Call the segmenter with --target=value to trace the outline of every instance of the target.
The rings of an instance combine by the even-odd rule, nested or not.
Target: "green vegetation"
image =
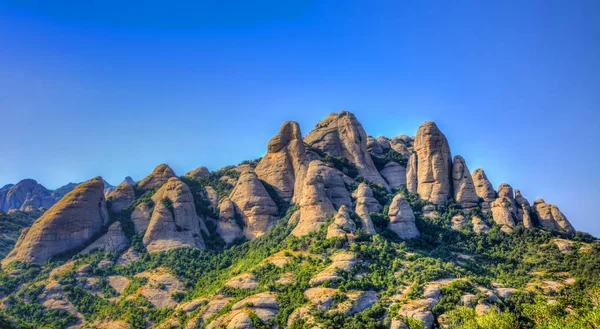
[[[13,248],[23,228],[31,226],[36,219],[41,216],[41,212],[36,210],[31,212],[13,211],[7,213],[0,211],[0,259],[4,258]]]

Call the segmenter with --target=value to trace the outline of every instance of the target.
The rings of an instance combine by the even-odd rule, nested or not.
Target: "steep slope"
[[[104,185],[100,176],[79,185],[65,196],[38,219],[27,231],[22,233],[15,247],[3,261],[2,266],[14,261],[42,263],[59,254],[81,247],[102,230],[107,225],[109,220],[104,197]]]

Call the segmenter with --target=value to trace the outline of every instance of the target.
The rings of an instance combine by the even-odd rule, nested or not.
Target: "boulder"
[[[209,174],[209,169],[203,166],[201,166],[186,173],[185,173],[184,177],[195,180],[196,179]]]
[[[335,208],[326,193],[323,178],[319,173],[320,169],[325,165],[319,160],[315,160],[310,163],[307,173],[302,191],[302,197],[300,201],[299,217],[298,222],[292,232],[292,235],[301,236],[317,230],[324,224],[326,220],[336,214]]]
[[[110,204],[110,208],[111,212],[116,213],[120,212],[126,208],[130,204],[134,201],[136,197],[134,187],[129,180],[126,179],[121,183],[108,195],[107,200]]]
[[[390,149],[391,148],[390,139],[384,136],[379,136],[377,139],[381,147],[383,152],[384,152]]]
[[[540,225],[544,228],[554,231],[561,231],[569,234],[573,234],[576,232],[574,228],[563,213],[559,209],[558,207],[552,204],[546,203],[542,198],[535,200],[533,207],[538,219]]]
[[[463,214],[459,213],[451,218],[451,228],[454,230],[461,230],[463,227],[467,222],[467,221]]]
[[[104,185],[101,177],[96,177],[79,185],[55,204],[40,217],[33,224],[19,240],[15,247],[2,262],[2,266],[14,261],[31,262],[40,264],[57,255],[82,247],[105,228],[109,221],[104,194]]]
[[[474,216],[472,219],[473,229],[474,232],[480,234],[478,233],[483,233],[487,234],[488,233],[490,229],[488,225],[479,217],[478,216]]]
[[[459,203],[462,208],[469,208],[476,207],[479,203],[479,198],[475,190],[475,186],[470,173],[463,158],[459,155],[454,157],[452,168],[452,177],[454,193],[454,198],[457,203]]]
[[[89,245],[80,253],[84,255],[93,251],[98,250],[104,252],[109,252],[120,251],[126,249],[129,243],[129,241],[122,229],[121,223],[117,221],[110,225],[107,232],[99,238]]]
[[[309,159],[306,152],[299,124],[293,121],[286,121],[281,127],[279,131],[268,143],[267,153],[258,164],[255,171],[259,178],[273,186],[281,197],[288,201],[293,200],[298,202],[302,192],[303,182],[308,167]]]
[[[425,122],[419,128],[416,135],[414,145],[414,149],[417,154],[417,180],[418,184],[417,189],[418,194],[424,199],[432,202],[435,204],[442,204],[447,200],[451,198],[451,180],[452,160],[449,146],[446,137],[438,128],[434,122]]]
[[[303,139],[307,144],[335,157],[344,157],[351,163],[355,165],[360,175],[375,184],[380,184],[386,188],[388,188],[386,181],[381,177],[374,164],[367,150],[367,136],[362,126],[353,114],[347,111],[343,111],[338,114],[332,113],[316,125],[314,129]]]
[[[401,239],[411,239],[420,235],[415,223],[415,217],[412,209],[407,199],[398,193],[393,199],[389,209],[389,213],[390,223],[388,224],[388,228],[397,234]]]
[[[356,226],[354,222],[350,217],[350,213],[347,207],[344,205],[339,208],[337,213],[334,217],[334,222],[329,225],[327,232],[327,238],[336,237],[346,237],[346,233],[355,233],[356,229]]]
[[[398,189],[401,185],[405,185],[407,183],[406,178],[406,168],[396,162],[391,161],[386,164],[385,167],[381,170],[381,174],[388,183],[391,189]]]
[[[255,172],[249,170],[242,173],[235,187],[231,193],[230,198],[242,212],[240,215],[245,224],[244,233],[247,238],[251,240],[264,234],[270,226],[276,222],[278,214],[278,207],[268,193],[262,182],[259,179]]]
[[[416,153],[412,153],[414,154],[411,154],[408,160],[406,174],[406,183],[408,191],[412,193],[417,193],[418,180],[417,177],[417,157]]]
[[[201,233],[201,228],[200,219],[197,214],[192,193],[188,186],[176,177],[172,177],[151,197],[154,204],[154,209],[147,229],[143,238],[143,242],[149,252],[158,252],[180,247],[187,247],[201,249],[205,249],[205,245]]]
[[[155,187],[163,184],[167,182],[171,178],[176,176],[175,172],[166,164],[161,164],[155,168],[151,174],[146,177],[136,184],[136,189],[137,189],[143,192],[150,190]]]
[[[494,221],[499,225],[507,226],[507,227],[511,228],[515,226],[514,201],[506,197],[501,197],[503,198],[498,198],[491,203],[491,210]]]
[[[371,154],[378,156],[383,154],[383,149],[379,142],[373,137],[369,135],[367,137],[367,141],[366,145],[367,147],[367,151]]]

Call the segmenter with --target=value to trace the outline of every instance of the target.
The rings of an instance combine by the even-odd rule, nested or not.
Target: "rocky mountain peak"
[[[176,177],[175,172],[166,164],[160,164],[153,170],[151,174],[147,176],[136,184],[136,188],[144,192],[167,182],[170,177]]]
[[[1,263],[5,265],[13,261],[18,261],[38,263],[42,263],[55,256],[80,247],[86,243],[106,226],[109,220],[104,197],[104,185],[101,177],[96,177],[88,181],[80,184],[42,215],[24,234],[20,239],[19,243]]]
[[[417,154],[417,192],[423,199],[428,200],[436,204],[440,204],[451,198],[452,187],[451,182],[452,160],[449,145],[447,139],[434,122],[430,121],[422,124],[418,130],[414,142],[414,149]]]
[[[355,165],[360,175],[375,184],[380,184],[386,188],[389,188],[388,184],[381,176],[377,170],[367,150],[367,136],[361,124],[351,112],[343,111],[338,114],[333,113],[317,124],[313,130],[303,139],[307,144],[322,151],[334,157],[344,157],[351,163]]]
[[[255,171],[259,178],[273,186],[283,199],[298,202],[301,194],[305,174],[308,167],[309,158],[306,152],[299,125],[293,121],[286,121],[280,128],[279,132],[269,141],[266,155],[261,160],[256,167]]]

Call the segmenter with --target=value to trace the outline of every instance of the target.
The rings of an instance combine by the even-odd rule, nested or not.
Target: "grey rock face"
[[[81,247],[102,230],[108,224],[109,218],[104,197],[104,185],[100,176],[79,185],[66,195],[39,218],[19,240],[16,246],[2,262],[4,266],[13,261],[31,262],[40,264],[59,254]]]
[[[389,214],[390,222],[388,225],[388,229],[393,230],[401,239],[411,239],[420,235],[415,223],[415,217],[408,201],[404,196],[398,194],[393,199],[389,209]]]

